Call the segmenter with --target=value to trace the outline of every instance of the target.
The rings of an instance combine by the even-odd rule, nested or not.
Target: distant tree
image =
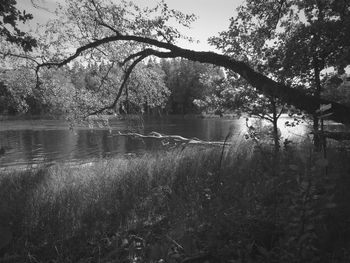
[[[165,110],[166,104],[169,99],[170,93],[171,93],[165,82],[165,74],[158,63],[150,61],[147,65],[140,63],[136,68],[134,72],[130,78],[123,98],[121,98],[121,101],[124,101],[128,113],[145,113],[150,114],[153,112],[160,114]]]
[[[119,100],[114,109],[118,112],[126,114],[129,113],[150,113],[153,109],[161,110],[164,108],[170,92],[165,85],[164,78],[164,73],[158,65],[149,63],[147,65],[140,63],[135,69],[131,75]],[[102,106],[111,103],[118,91],[115,87],[118,87],[121,83],[122,69],[113,63],[105,62],[100,64],[93,63],[86,66],[76,63],[73,66],[69,71],[71,81],[78,92],[86,94],[91,94],[90,103],[86,102],[84,104],[87,110],[97,109]],[[97,100],[100,102],[96,104]]]
[[[199,80],[202,86],[202,96],[194,101],[195,105],[207,113],[213,113],[222,116],[224,112],[228,110],[231,111],[233,105],[231,105],[232,100],[231,99],[230,89],[231,87],[226,78],[223,69],[216,67],[208,66],[207,71],[202,74],[201,75]]]
[[[196,112],[197,108],[198,108],[195,102],[206,99],[204,97],[214,89],[210,86],[213,79],[209,78],[218,73],[214,73],[214,68],[212,65],[204,64],[183,59],[174,59],[170,60],[162,60],[160,63],[165,74],[165,79],[167,87],[170,89],[171,93],[169,100],[168,105],[172,113],[183,114]],[[209,77],[204,84],[204,76],[208,76]]]
[[[16,112],[16,108],[14,107],[15,103],[14,104],[13,98],[9,92],[7,88],[5,83],[2,81],[0,81],[0,114],[15,114]]]
[[[78,91],[72,83],[69,73],[66,67],[58,70],[54,70],[46,69],[42,72],[40,89],[37,87],[36,78],[31,69],[24,65],[24,66],[6,70],[2,72],[0,76],[4,84],[1,88],[1,98],[6,103],[2,105],[2,112],[8,114],[23,114],[27,113],[32,114],[65,114],[69,112],[79,112],[79,108],[82,103],[78,103],[75,96]]]
[[[2,84],[0,88],[1,90],[1,98],[4,103],[1,108],[3,113],[9,113],[11,114],[28,112],[33,113],[37,113],[41,111],[40,106],[40,100],[37,93],[40,91],[34,89],[35,85],[35,77],[29,69],[25,67],[19,67],[21,68],[13,69],[3,70],[0,75],[1,82]]]

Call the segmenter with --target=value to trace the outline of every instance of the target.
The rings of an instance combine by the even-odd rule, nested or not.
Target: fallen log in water
[[[221,146],[231,145],[231,142],[206,141],[198,139],[199,138],[187,138],[177,135],[163,135],[157,132],[152,131],[152,132],[147,135],[145,135],[133,132],[124,133],[118,132],[117,134],[120,136],[128,136],[141,138],[150,139],[157,139],[166,141],[173,140],[174,142],[178,142],[188,144],[208,145]]]

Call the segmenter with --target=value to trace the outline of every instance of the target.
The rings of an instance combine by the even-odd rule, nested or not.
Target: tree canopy
[[[316,45],[308,45],[315,54],[312,58],[315,63],[320,60],[319,54],[324,53],[326,49],[331,51],[332,55],[326,56],[329,62],[322,67],[316,67],[319,71],[327,65],[343,66],[348,63],[349,44],[346,32],[339,37],[339,41],[330,42],[331,36],[325,37],[333,31],[335,25],[341,25],[346,29],[349,24],[348,13],[350,4],[346,1],[327,1],[319,0],[312,4],[303,4],[303,1],[248,1],[246,7],[242,7],[239,11],[241,21],[254,21],[248,25],[251,31],[245,36],[244,28],[237,26],[238,20],[232,19],[231,28],[224,34],[212,42],[223,48],[229,47],[230,53],[199,52],[179,47],[176,43],[177,38],[187,38],[181,34],[179,29],[168,25],[170,20],[176,20],[180,26],[188,27],[196,17],[172,10],[163,2],[153,8],[140,8],[132,3],[124,2],[118,3],[95,0],[80,0],[73,3],[68,1],[66,5],[61,7],[62,17],[50,24],[46,35],[47,39],[41,44],[46,56],[44,61],[37,62],[37,75],[45,67],[61,67],[68,64],[82,56],[86,59],[98,57],[100,61],[112,59],[125,70],[124,78],[113,101],[94,113],[114,108],[122,95],[128,79],[137,65],[147,57],[171,58],[180,57],[190,60],[222,67],[238,74],[259,92],[274,98],[278,98],[281,102],[292,105],[313,115],[321,104],[331,104],[331,114],[329,118],[339,122],[350,123],[350,107],[321,98],[315,94],[307,92],[302,88],[310,84],[303,74],[299,74],[297,84],[290,81],[297,70],[297,65],[288,67],[289,49],[303,54],[301,48],[289,46],[295,42],[295,37],[302,33],[305,40],[298,38],[297,45],[303,42],[309,43],[307,39],[313,39],[318,36],[320,41],[313,41]],[[254,49],[266,53],[262,58],[251,60],[254,54],[250,54],[251,43]],[[281,69],[286,72],[292,72],[291,76],[286,80],[279,78],[277,72]],[[330,27],[324,32],[313,31],[313,28],[319,30],[321,22]],[[299,25],[300,12],[304,12],[307,22]],[[276,47],[265,45],[271,40],[276,40]],[[321,14],[321,8],[324,19],[320,22],[320,18],[316,19],[314,14]],[[282,49],[277,48],[282,36],[285,40],[281,45]],[[257,34],[254,42],[248,39],[253,34]],[[305,62],[305,68],[311,71],[309,62]],[[278,39],[278,28],[283,31]],[[322,50],[317,44],[325,46]],[[236,46],[240,43],[246,46]],[[251,64],[255,61],[262,63]],[[258,66],[263,64],[265,69]],[[281,50],[285,53],[280,54]]]

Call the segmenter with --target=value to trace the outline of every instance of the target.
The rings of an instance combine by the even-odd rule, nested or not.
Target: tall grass
[[[229,149],[198,147],[189,147],[145,155],[140,157],[103,160],[89,165],[74,167],[62,164],[33,170],[6,172],[0,176],[0,228],[9,230],[12,235],[0,250],[2,261],[25,262],[157,262],[162,259],[168,262],[179,262],[194,255],[213,260],[209,262],[247,262],[349,262],[350,236],[348,194],[350,168],[348,151],[335,148],[329,151],[327,161],[318,153],[314,153],[311,146],[297,147],[290,146],[282,151],[278,159],[269,154],[269,149],[246,142],[237,142]]]

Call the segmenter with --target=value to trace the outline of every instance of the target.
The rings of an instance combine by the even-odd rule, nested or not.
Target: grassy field
[[[23,171],[5,171],[0,176],[0,262],[350,262],[350,190],[350,152],[341,146],[328,149],[327,158],[321,153],[315,153],[309,143],[297,146],[290,145],[282,150],[278,157],[274,156],[266,146],[259,146],[243,140],[224,150],[220,148],[189,147],[145,155],[141,157],[110,159],[79,167],[72,167],[64,164]]]

